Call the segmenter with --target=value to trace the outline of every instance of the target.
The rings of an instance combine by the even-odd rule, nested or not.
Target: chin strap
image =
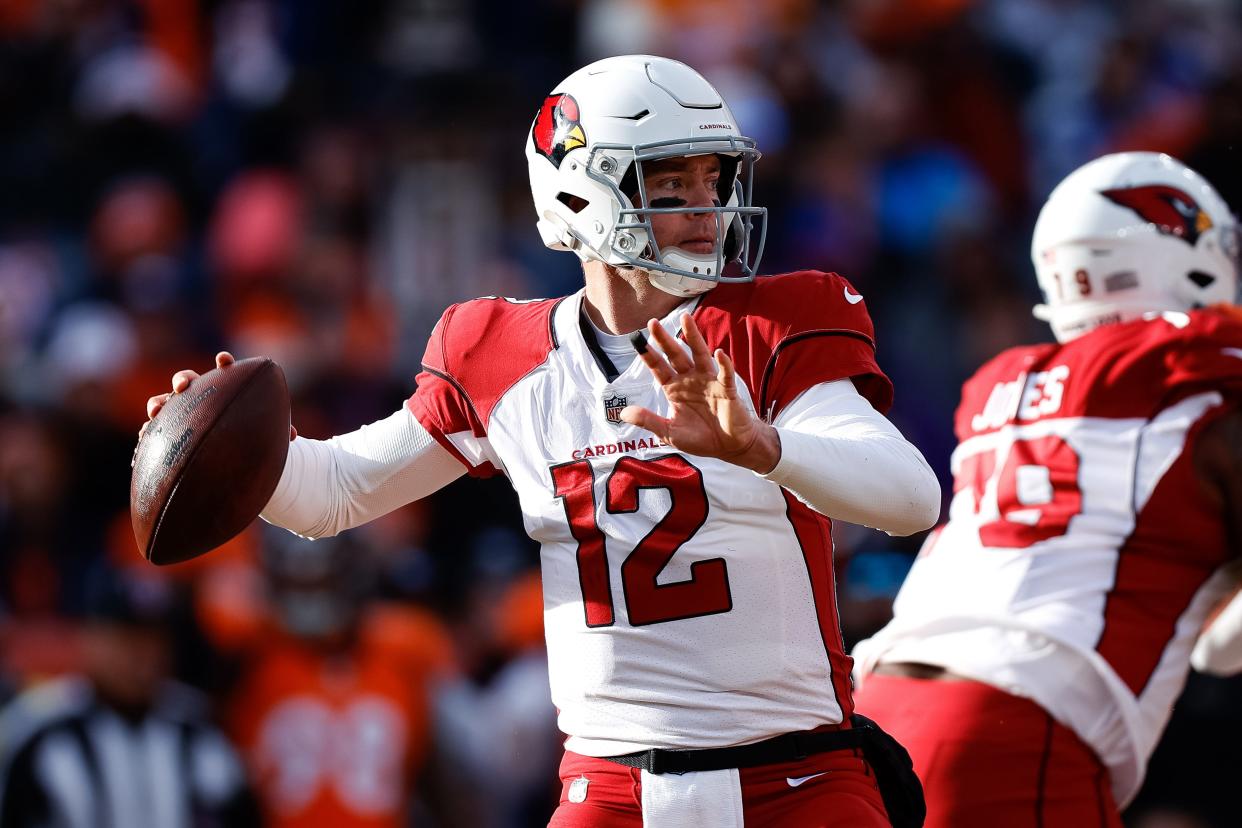
[[[662,291],[678,297],[688,298],[703,294],[715,287],[719,283],[713,280],[690,277],[645,269],[649,280],[653,286]]]
[[[659,263],[678,270],[691,272],[698,270],[704,273],[704,277],[696,277],[687,273],[671,273],[655,268],[643,268],[654,286],[667,293],[686,298],[702,294],[710,290],[718,284],[719,271],[723,270],[724,263],[719,256],[699,256],[687,253],[675,247],[661,251],[661,259]],[[653,261],[649,247],[644,256]]]

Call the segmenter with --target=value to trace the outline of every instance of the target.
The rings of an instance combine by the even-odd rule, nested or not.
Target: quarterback
[[[1049,322],[1058,343],[1014,348],[986,363],[964,386],[955,424],[959,444],[953,455],[954,492],[947,523],[931,534],[897,596],[893,621],[856,649],[859,709],[877,719],[908,747],[927,793],[928,826],[964,828],[991,826],[1121,825],[1118,811],[1133,798],[1189,669],[1197,639],[1202,666],[1238,669],[1239,612],[1229,609],[1199,637],[1210,614],[1234,588],[1232,568],[1242,527],[1242,318],[1232,306],[1238,286],[1237,224],[1219,194],[1195,172],[1165,154],[1123,153],[1102,157],[1073,172],[1052,192],[1036,223],[1031,254],[1045,300],[1035,314]]]
[[[875,769],[846,738],[854,728],[849,659],[842,646],[834,598],[830,517],[907,535],[933,525],[940,505],[938,482],[918,451],[884,418],[893,389],[876,361],[874,331],[862,296],[837,274],[810,271],[756,278],[766,211],[751,204],[752,169],[759,155],[715,89],[691,67],[655,56],[623,56],[592,63],[564,80],[539,106],[525,147],[539,231],[547,247],[577,254],[586,285],[573,296],[546,300],[478,299],[449,307],[430,336],[414,395],[392,417],[324,442],[297,438],[265,519],[310,538],[332,535],[437,490],[462,475],[506,475],[519,497],[526,530],[540,545],[552,696],[566,740],[561,801],[552,826],[887,826]],[[173,379],[179,391],[195,376],[183,371]]]

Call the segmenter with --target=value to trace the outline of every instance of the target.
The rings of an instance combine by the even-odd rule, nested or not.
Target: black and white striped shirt
[[[130,722],[97,701],[86,681],[66,679],[45,684],[18,697],[0,714],[0,828],[220,828],[257,824],[258,819],[240,760],[229,743],[207,718],[205,705],[192,689],[169,684],[152,710],[138,722]]]

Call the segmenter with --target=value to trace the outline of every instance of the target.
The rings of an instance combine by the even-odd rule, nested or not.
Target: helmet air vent
[[[575,213],[579,213],[588,205],[588,201],[581,197],[562,191],[557,194],[557,200],[566,205],[569,209]]]
[[[1216,281],[1216,277],[1210,274],[1197,270],[1188,272],[1187,276],[1196,286],[1202,289],[1206,288]]]

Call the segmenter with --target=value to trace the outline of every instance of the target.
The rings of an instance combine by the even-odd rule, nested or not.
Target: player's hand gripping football
[[[664,418],[640,406],[627,406],[620,415],[624,421],[652,432],[670,446],[694,455],[717,458],[762,473],[770,472],[780,459],[780,441],[775,429],[755,416],[739,397],[734,363],[723,350],[717,349],[713,358],[693,318],[688,313],[682,317],[682,332],[690,350],[689,354],[657,320],[651,319],[647,326],[648,340],[635,335],[635,348],[663,389],[672,406],[671,418]]]
[[[177,372],[173,375],[171,383],[172,392],[151,396],[146,403],[147,420],[139,430],[139,441],[143,437],[150,422],[159,412],[172,394],[182,393],[188,388],[191,382],[200,376],[196,371],[186,369]],[[222,368],[235,362],[233,355],[226,351],[220,351],[215,358],[216,368]],[[296,429],[290,425],[290,440],[292,441],[297,435]]]

